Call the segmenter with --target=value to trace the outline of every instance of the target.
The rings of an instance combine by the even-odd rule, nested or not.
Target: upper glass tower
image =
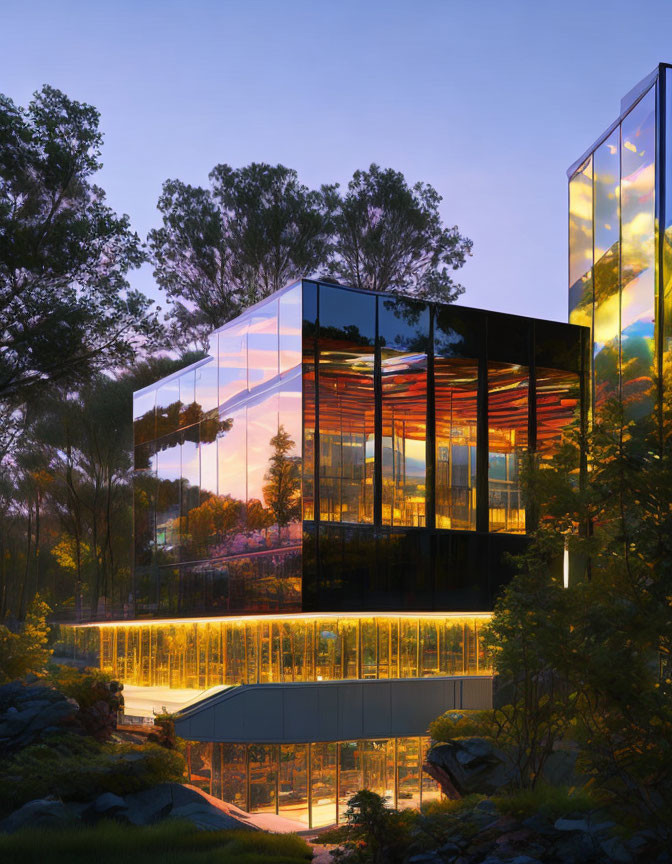
[[[593,410],[598,413],[609,397],[621,398],[627,419],[638,419],[650,414],[668,392],[672,325],[672,183],[669,176],[672,166],[672,137],[666,133],[672,118],[672,66],[661,64],[622,99],[620,116],[569,170],[569,321],[592,328],[592,380]]]

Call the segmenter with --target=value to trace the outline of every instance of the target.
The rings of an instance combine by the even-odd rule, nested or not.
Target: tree
[[[169,316],[173,323],[171,338],[181,346],[195,342],[205,346],[210,330],[225,324],[244,309],[293,280],[312,273],[327,261],[330,249],[331,228],[328,190],[310,190],[299,182],[296,172],[281,165],[254,163],[237,170],[221,163],[210,172],[211,189],[190,186],[178,180],[166,180],[158,204],[163,220],[163,227],[149,232],[148,241],[152,252],[155,277],[173,305]]]
[[[294,441],[281,424],[276,435],[271,438],[270,443],[272,454],[269,460],[269,468],[264,476],[265,484],[262,489],[266,504],[274,517],[274,521],[282,528],[301,518],[300,477],[300,460],[295,456],[290,456],[296,446]]]
[[[343,198],[332,190],[328,194],[333,203],[335,228],[334,259],[328,270],[330,274],[357,288],[410,295],[422,299],[452,303],[465,289],[454,281],[450,274],[463,266],[472,249],[472,241],[460,234],[457,227],[444,228],[439,212],[440,195],[429,184],[417,183],[410,188],[402,173],[373,164],[367,171],[356,171]]]
[[[18,632],[13,632],[4,625],[0,625],[0,684],[22,677],[29,673],[42,672],[53,652],[47,647],[50,629],[46,620],[51,610],[37,594],[30,606],[24,623]]]
[[[54,382],[76,384],[87,380],[96,370],[132,359],[139,340],[157,335],[158,325],[145,295],[130,289],[125,275],[145,259],[139,238],[130,230],[128,216],[117,216],[105,203],[104,191],[91,181],[100,166],[101,138],[98,113],[94,107],[71,100],[58,90],[45,86],[24,110],[0,94],[0,403],[4,403],[6,415]]]

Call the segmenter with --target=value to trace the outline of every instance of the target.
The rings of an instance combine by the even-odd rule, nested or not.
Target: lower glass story
[[[440,798],[441,793],[437,782],[421,769],[430,741],[427,737],[407,737],[402,738],[290,744],[188,743],[187,758],[189,782],[210,794],[249,812],[277,814],[305,824],[311,828],[342,822],[349,798],[365,787],[387,798],[389,805],[398,808],[419,808],[423,803]]]
[[[490,612],[467,615],[440,613],[369,616],[355,613],[339,615],[305,615],[124,622],[61,626],[61,648],[73,657],[94,663],[123,682],[139,686],[196,689],[200,690],[219,685],[359,679],[411,678],[452,675],[491,675],[491,669],[486,665],[480,629],[490,620]]]

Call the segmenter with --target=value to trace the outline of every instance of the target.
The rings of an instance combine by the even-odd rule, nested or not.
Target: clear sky
[[[44,82],[100,109],[105,141],[100,181],[113,208],[128,213],[141,237],[158,222],[156,203],[163,181],[169,177],[204,186],[210,168],[222,161],[237,167],[255,160],[294,166],[305,184],[346,183],[353,171],[374,162],[403,171],[409,181],[429,181],[443,197],[442,212],[447,225],[457,224],[474,242],[474,255],[458,276],[467,288],[462,303],[566,321],[566,169],[618,114],[620,98],[660,61],[672,61],[672,1],[566,0],[263,0],[85,0],[0,0],[0,90],[23,105]],[[150,267],[132,277],[135,285],[156,296]]]

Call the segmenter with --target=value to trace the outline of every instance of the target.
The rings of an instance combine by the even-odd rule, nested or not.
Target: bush
[[[319,838],[324,842],[334,842],[341,843],[343,848],[332,853],[336,858],[341,857],[353,862],[366,862],[372,864],[392,864],[404,860],[404,854],[410,843],[410,828],[415,815],[412,811],[398,811],[387,808],[385,798],[369,790],[362,790],[349,799],[346,814],[347,825]]]
[[[89,737],[65,735],[50,740],[49,744],[35,744],[27,747],[0,765],[0,812],[8,813],[33,799],[54,795],[65,801],[89,801],[105,791],[120,795],[141,790],[162,782],[182,782],[185,768],[184,758],[178,753],[153,744],[138,745],[128,744],[102,744]]]
[[[28,674],[42,672],[53,652],[47,647],[50,629],[46,621],[47,616],[51,611],[49,606],[41,600],[40,595],[35,595],[23,624],[19,632],[14,632],[4,625],[0,625],[0,684],[22,678]]]
[[[103,822],[94,827],[77,827],[66,830],[42,830],[27,829],[12,835],[0,835],[0,860],[21,862],[21,864],[89,864],[95,854],[96,864],[118,864],[119,860],[147,864],[267,864],[305,864],[312,858],[312,852],[304,840],[294,835],[278,835],[245,831],[199,831],[189,822],[167,821],[155,825],[144,827],[132,827]]]
[[[75,700],[81,708],[76,718],[84,732],[100,740],[105,740],[115,731],[118,712],[123,708],[123,685],[106,673],[94,668],[87,668],[83,671],[73,667],[53,664],[49,666],[44,680],[66,696]]]
[[[596,801],[585,788],[577,789],[570,787],[559,787],[539,784],[533,788],[520,790],[508,795],[498,796],[492,798],[499,812],[519,819],[528,817],[537,813],[552,821],[558,818],[569,816],[574,813],[585,812],[595,808]]]

